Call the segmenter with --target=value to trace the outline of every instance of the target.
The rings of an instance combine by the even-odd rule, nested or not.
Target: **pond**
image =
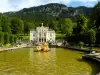
[[[82,59],[82,55],[86,54],[84,52],[80,52],[66,49],[60,48],[52,48],[50,52],[36,52],[32,51],[35,49],[31,48],[24,48],[22,49],[14,50],[5,52],[1,52],[0,55],[0,75],[94,75],[98,72],[100,71],[99,68],[99,66],[97,66],[97,63],[89,61],[84,60]]]

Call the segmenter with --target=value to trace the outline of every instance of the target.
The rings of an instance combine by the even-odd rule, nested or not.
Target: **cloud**
[[[60,3],[64,4],[68,6],[71,6],[69,5],[73,2],[79,2],[84,4],[81,6],[89,6],[90,7],[95,5],[98,1],[99,0],[2,0],[2,2],[0,2],[0,12],[14,11],[21,10],[19,9],[26,8],[34,6],[42,5],[50,3]],[[74,5],[73,3],[72,5]],[[78,5],[78,4],[77,3],[77,5]]]
[[[0,11],[7,11],[12,9],[10,7],[9,9],[8,0],[2,0],[2,2],[0,2]]]

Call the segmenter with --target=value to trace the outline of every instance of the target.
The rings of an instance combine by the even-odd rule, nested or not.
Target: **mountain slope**
[[[88,17],[91,15],[92,8],[88,8],[83,6],[74,8],[75,7],[67,7],[66,5],[55,3],[52,3],[48,4],[35,7],[27,8],[25,8],[17,12],[12,12],[2,13],[6,16],[11,17],[16,16],[21,18],[25,20],[32,21],[42,21],[47,20],[58,19],[56,18],[60,19],[65,18],[70,18],[75,19],[79,14],[83,14]]]

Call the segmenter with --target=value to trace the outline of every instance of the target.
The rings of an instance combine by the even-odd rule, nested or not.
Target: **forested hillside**
[[[15,16],[19,17],[24,20],[31,21],[39,21],[39,22],[41,21],[45,21],[54,19],[58,19],[67,18],[76,19],[77,16],[81,14],[83,14],[88,17],[90,16],[92,9],[93,8],[89,8],[82,6],[74,8],[75,7],[67,7],[66,5],[62,4],[54,3],[52,3],[48,4],[35,7],[27,8],[25,8],[17,12],[8,12],[3,14],[9,17]]]

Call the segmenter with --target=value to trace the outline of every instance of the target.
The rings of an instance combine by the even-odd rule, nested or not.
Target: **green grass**
[[[61,33],[56,33],[56,39],[60,39],[66,35]]]
[[[21,35],[23,38],[23,40],[29,40],[30,36],[31,35]]]
[[[62,37],[66,35],[61,33],[56,33],[56,37]]]

